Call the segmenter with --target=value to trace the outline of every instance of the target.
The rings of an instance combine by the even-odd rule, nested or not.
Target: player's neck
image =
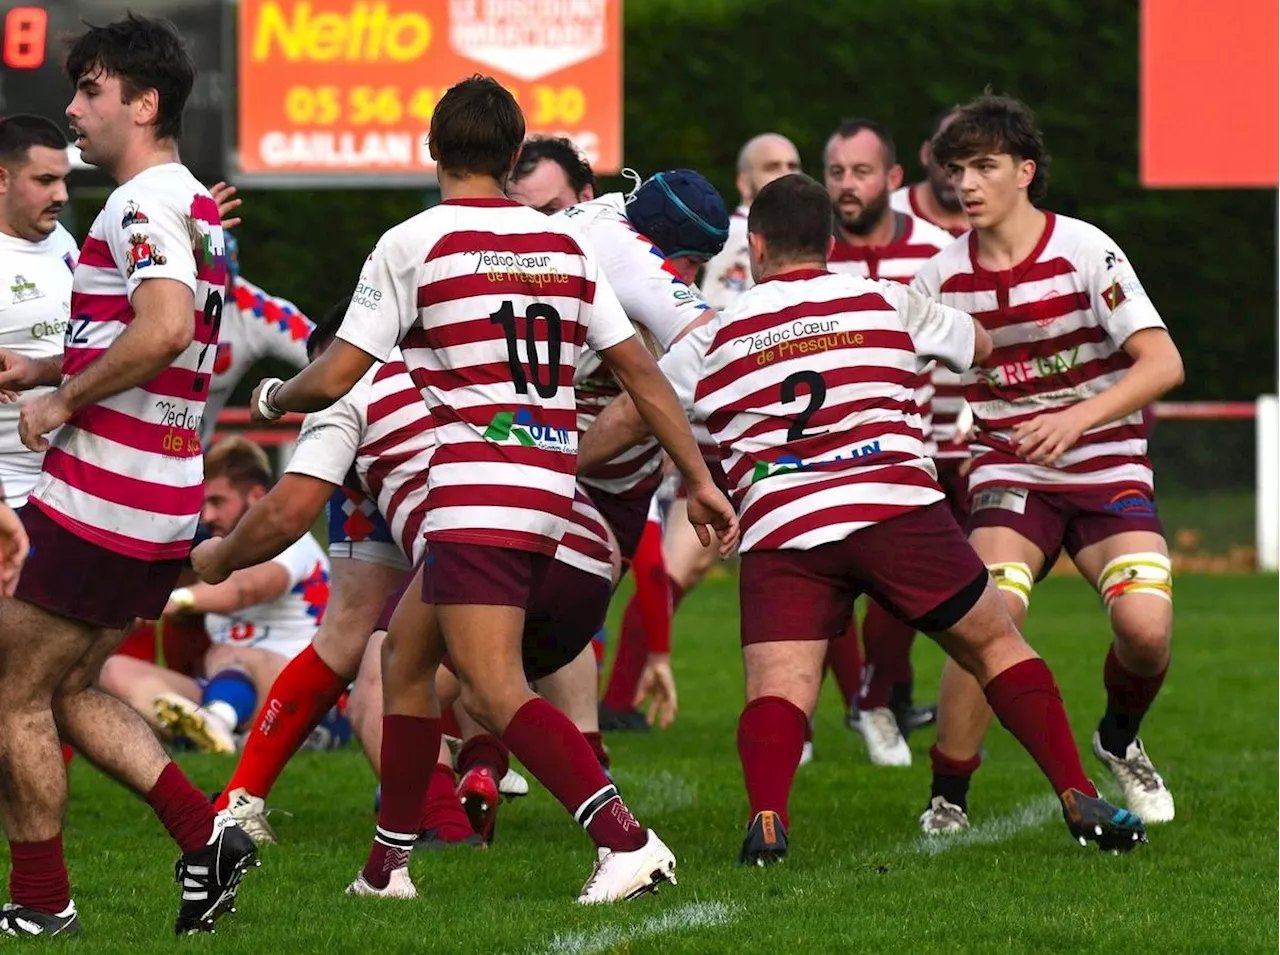
[[[790,273],[805,271],[827,271],[828,267],[825,258],[814,258],[816,259],[779,262],[764,261],[761,271],[760,282],[766,281]]]
[[[118,184],[122,185],[152,166],[180,162],[176,143],[172,140],[157,140],[150,139],[132,144],[109,170],[112,177]]]
[[[857,247],[876,247],[888,245],[894,240],[897,229],[896,217],[892,209],[886,208],[880,220],[869,233],[859,235],[848,231],[838,222],[836,228],[838,239],[846,244]]]
[[[990,227],[976,229],[979,262],[983,267],[993,271],[1003,271],[1013,268],[1023,262],[1032,252],[1040,241],[1046,227],[1046,215],[1029,202],[1021,202],[1000,222]]]
[[[506,194],[499,180],[488,176],[476,175],[458,176],[438,169],[438,177],[442,200],[489,198],[506,198]]]
[[[926,180],[910,186],[910,196],[925,218],[932,223],[949,230],[968,228],[968,222],[963,210],[949,210],[940,203],[931,187],[930,181]]]

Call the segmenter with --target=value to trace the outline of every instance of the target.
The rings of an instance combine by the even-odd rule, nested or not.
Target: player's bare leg
[[[1082,843],[1095,840],[1103,850],[1126,851],[1146,838],[1141,820],[1132,813],[1120,810],[1101,799],[1083,769],[1057,685],[1049,668],[1020,636],[994,583],[987,580],[976,603],[955,623],[940,629],[924,626],[954,661],[972,674],[1002,725],[1020,742],[1041,769],[1062,802],[1064,817],[1072,834]]]
[[[992,712],[979,684],[970,673],[951,658],[944,665],[939,692],[937,738],[930,752],[932,771],[930,803],[920,820],[922,828],[928,833],[943,833],[967,828],[967,796],[971,777],[980,764],[980,748],[992,718]],[[1019,632],[1026,616],[1031,583],[1043,567],[1044,557],[1037,547],[1017,532],[1004,527],[980,527],[970,535],[970,544],[993,573],[997,588],[1013,625]]]
[[[382,646],[383,721],[380,754],[382,793],[376,833],[367,862],[358,878],[347,888],[348,893],[396,898],[416,898],[416,890],[408,874],[408,859],[418,837],[421,812],[434,766],[421,758],[423,753],[437,751],[442,739],[439,703],[435,691],[436,671],[446,652],[436,608],[423,602],[421,567],[395,609]]]
[[[452,605],[438,608],[442,626],[449,635],[450,659],[462,683],[462,705],[506,746],[562,804],[586,830],[598,847],[598,861],[578,900],[583,903],[612,901],[636,896],[673,877],[675,859],[653,832],[641,827],[607,778],[582,734],[562,712],[530,691],[525,680],[521,650],[525,612],[515,607]]]
[[[9,891],[15,904],[74,921],[61,842],[61,825],[66,803],[66,772],[57,743],[60,731],[87,759],[145,798],[184,854],[180,870],[187,871],[187,863],[225,861],[240,873],[253,862],[252,844],[241,845],[216,823],[213,808],[164,752],[148,725],[127,705],[95,687],[102,664],[124,636],[124,631],[104,631],[45,612],[19,600],[0,600],[0,767],[0,821],[9,839],[13,869]]]
[[[157,698],[170,692],[191,699],[199,700],[200,685],[192,678],[152,663],[121,655],[110,655],[103,664],[100,673],[100,687],[114,697],[130,706],[157,732],[166,732],[166,725],[156,716],[154,703]]]
[[[416,849],[434,849],[463,843],[480,845],[482,841],[471,826],[457,799],[450,751],[442,738],[421,811]],[[371,636],[350,696],[348,713],[356,736],[377,778],[381,778],[382,713],[382,667],[381,652],[385,631],[377,630]],[[437,698],[443,711],[457,698],[458,683],[446,668],[438,667],[436,673]]]
[[[1174,819],[1174,802],[1168,788],[1148,757],[1139,734],[1142,719],[1158,694],[1169,666],[1173,620],[1171,570],[1165,541],[1159,534],[1143,531],[1118,534],[1079,550],[1075,562],[1086,578],[1095,581],[1110,617],[1114,638],[1103,667],[1108,706],[1093,737],[1094,754],[1109,768],[1123,789],[1127,806],[1147,822],[1166,822]]]
[[[743,649],[747,702],[738,723],[737,744],[750,806],[750,820],[738,863],[763,866],[780,860],[788,853],[788,805],[790,790],[800,762],[810,718],[817,706],[828,640],[789,640],[747,644]]]
[[[371,661],[365,650],[386,601],[404,579],[402,569],[350,558],[332,557],[331,562],[331,593],[325,616],[310,645],[286,664],[262,696],[263,703],[244,742],[238,765],[214,805],[218,809],[229,808],[235,818],[258,843],[275,841],[275,836],[266,820],[265,800],[285,766],[336,703],[361,668],[362,661],[376,665],[374,695],[377,700],[375,755],[380,744],[381,720],[380,641]]]

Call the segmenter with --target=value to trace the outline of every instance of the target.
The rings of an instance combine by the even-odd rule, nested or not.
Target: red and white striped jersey
[[[114,190],[88,232],[73,276],[71,315],[64,338],[63,376],[76,376],[105,352],[134,320],[131,298],[143,281],[166,278],[186,285],[194,295],[194,340],[166,369],[146,383],[77,410],[53,438],[30,501],[72,533],[113,552],[147,561],[179,559],[188,555],[203,501],[203,463],[199,433],[217,345],[225,282],[225,247],[218,208],[206,189],[179,163],[167,163],[148,168]]]
[[[922,223],[944,230],[954,237],[963,235],[970,230],[967,225],[962,227],[949,227],[935,221],[926,214],[918,201],[916,189],[923,184],[917,183],[901,187],[890,194],[890,208],[895,211],[903,213]]]
[[[832,271],[906,284],[910,283],[921,266],[954,240],[944,229],[908,215],[899,213],[895,215],[896,231],[894,240],[883,246],[854,246],[836,239],[828,264]],[[933,399],[935,388],[932,369],[926,369],[916,383],[916,400],[920,410],[927,451],[932,455],[937,454],[938,446],[933,433]]]
[[[375,365],[351,391],[328,409],[306,416],[294,452],[285,470],[356,490],[374,502],[409,565],[415,565],[427,550],[422,528],[428,512],[428,478],[435,442],[435,422],[399,353],[394,351],[389,362]],[[568,527],[556,550],[554,558],[607,579],[612,579],[611,547],[601,517],[580,489],[576,488]]]
[[[971,493],[994,485],[1053,491],[1066,491],[1117,485],[1153,489],[1141,411],[1089,431],[1052,467],[1031,464],[1015,456],[1011,430],[1019,423],[1091,398],[1115,384],[1133,362],[1121,347],[1137,331],[1165,326],[1119,246],[1094,225],[1048,212],[1042,237],[1025,261],[1008,271],[992,272],[979,265],[976,234],[958,241],[920,270],[915,287],[939,301],[971,313],[992,334],[995,350],[976,375],[967,378],[966,395],[981,431],[974,444],[975,461],[969,479]]]
[[[689,325],[706,317],[709,307],[698,290],[685,284],[657,247],[636,229],[627,218],[625,196],[612,192],[561,211],[553,218],[564,221],[596,255],[601,269],[627,316],[655,356],[662,354]],[[580,479],[583,484],[614,494],[642,493],[657,483],[661,459],[657,441],[646,441]],[[582,354],[575,374],[578,431],[585,431],[604,407],[620,393],[620,387],[594,351]]]
[[[843,539],[856,530],[943,499],[933,464],[925,450],[912,386],[924,363],[934,358],[960,369],[972,364],[975,328],[969,318],[903,286],[813,269],[776,275],[743,294],[737,307],[679,341],[661,362],[679,396],[697,419],[705,421],[725,458],[725,470],[742,526],[742,550],[806,549]]]
[[[562,218],[547,216],[503,198],[447,200],[391,229],[380,240],[365,265],[338,336],[384,362],[397,344],[433,419],[437,445],[430,472],[424,529],[428,540],[454,541],[554,554],[568,524],[574,496],[577,437],[573,383],[574,370],[584,349],[607,350],[635,334],[589,248],[575,237]]]
[[[929,399],[929,413],[928,417],[931,451],[934,457],[942,459],[964,459],[970,456],[968,443],[957,440],[957,420],[965,403],[965,385],[966,377],[972,378],[973,373],[957,374],[939,363],[928,372],[933,391]]]

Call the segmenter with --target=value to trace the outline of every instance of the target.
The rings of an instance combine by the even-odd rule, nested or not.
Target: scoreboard
[[[84,23],[103,24],[121,16],[125,6],[116,0],[40,0],[24,2],[0,1],[0,114],[29,113],[47,116],[66,130],[65,109],[73,94],[72,84],[62,72],[67,39],[85,30]],[[148,0],[145,14],[164,17],[172,21],[184,38],[199,72],[184,114],[180,150],[183,162],[206,184],[225,178],[226,142],[223,114],[226,85],[223,70],[224,5],[218,0]],[[78,150],[70,148],[76,183],[110,185],[107,176],[79,161]]]

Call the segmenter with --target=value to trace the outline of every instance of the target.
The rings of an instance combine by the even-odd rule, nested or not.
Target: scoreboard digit
[[[4,19],[3,50],[2,58],[6,68],[16,70],[38,69],[45,63],[48,32],[48,13],[43,7],[20,6],[9,9]]]

